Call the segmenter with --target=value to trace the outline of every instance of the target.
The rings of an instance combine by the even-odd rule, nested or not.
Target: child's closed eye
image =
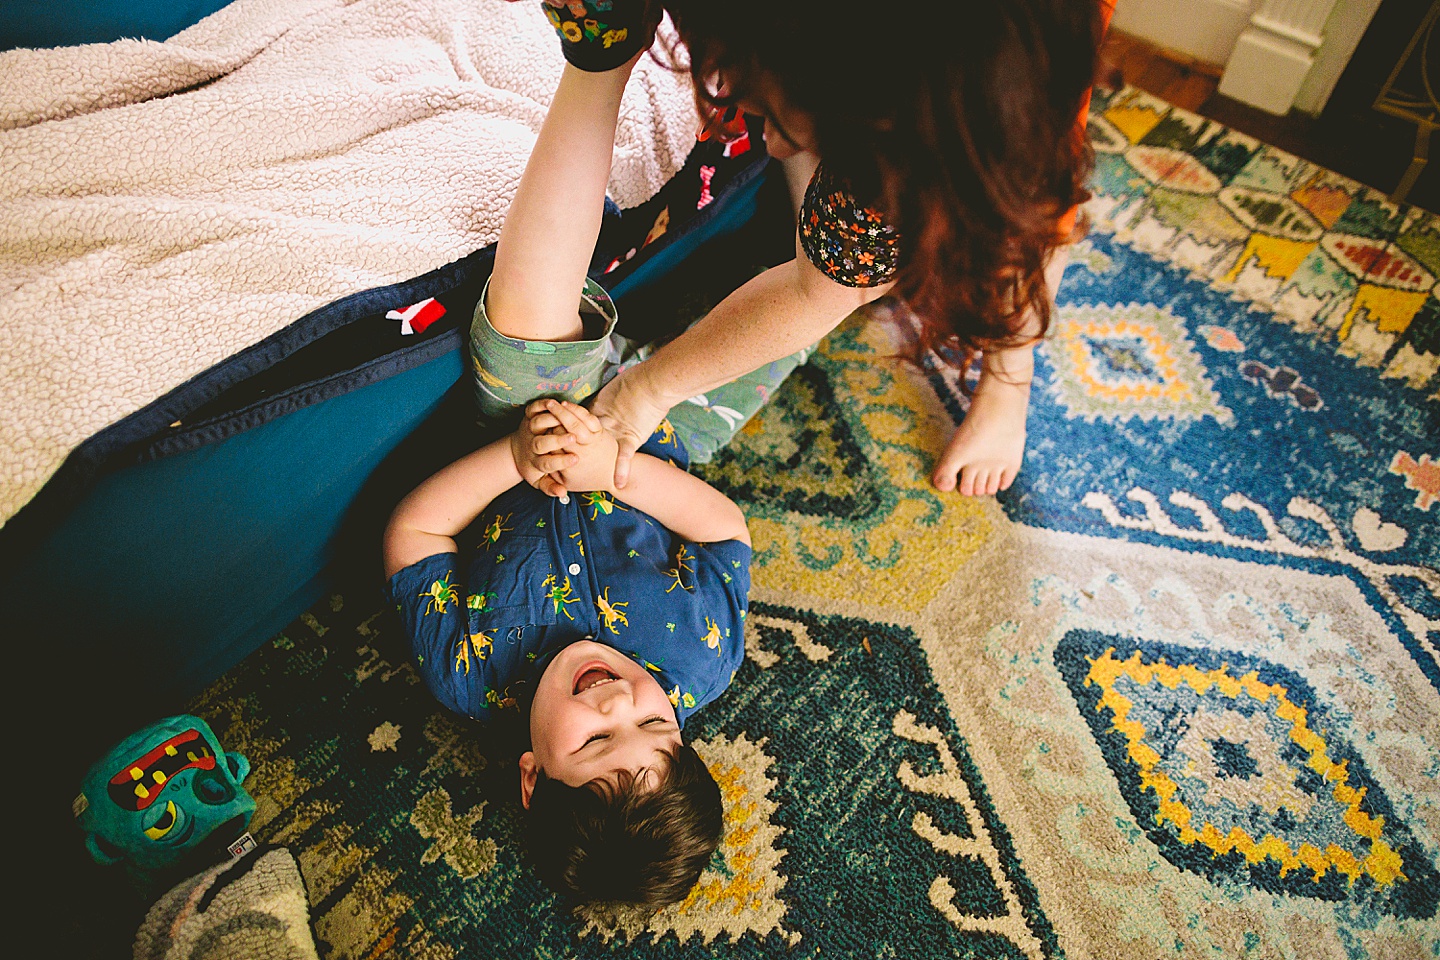
[[[663,716],[655,715],[638,722],[637,726],[644,727],[648,725],[667,722]],[[582,745],[582,748],[593,742],[609,738],[611,734],[604,732],[592,734]]]

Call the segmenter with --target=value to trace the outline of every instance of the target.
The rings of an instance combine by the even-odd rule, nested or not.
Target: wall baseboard
[[[1222,75],[1217,92],[1270,113],[1281,115],[1288,113],[1314,61],[1314,48],[1253,26],[1242,33]]]
[[[1257,0],[1122,0],[1117,6],[1112,23],[1113,28],[1138,37],[1157,47],[1177,52],[1200,63],[1213,65],[1217,71],[1227,62],[1237,39],[1249,24]]]

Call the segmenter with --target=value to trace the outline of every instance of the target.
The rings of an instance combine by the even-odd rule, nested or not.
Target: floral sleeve
[[[853,287],[869,287],[886,283],[893,279],[899,266],[900,249],[898,232],[884,221],[884,216],[879,211],[859,203],[846,180],[830,173],[822,163],[817,169],[807,190],[800,213],[799,230],[801,245],[808,258],[818,269],[840,284]]]
[[[646,0],[542,0],[542,9],[561,39],[562,51],[567,61],[580,69],[592,72],[602,72],[622,65],[636,53],[649,35],[645,21]]]

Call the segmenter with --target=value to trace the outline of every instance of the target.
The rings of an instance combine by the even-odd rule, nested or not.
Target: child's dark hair
[[[679,745],[663,769],[655,771],[659,782],[652,786],[639,784],[629,771],[621,771],[616,782],[600,779],[575,788],[540,774],[533,789],[528,812],[531,856],[541,877],[550,887],[583,903],[603,901],[633,903],[657,908],[686,898],[720,842],[723,830],[723,809],[719,787],[693,746]]]

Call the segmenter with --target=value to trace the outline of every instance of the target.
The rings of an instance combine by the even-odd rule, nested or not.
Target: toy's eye
[[[196,786],[199,795],[204,802],[214,804],[223,803],[229,799],[229,793],[224,784],[213,780],[206,779],[197,781]]]
[[[152,826],[145,829],[146,836],[153,840],[159,840],[166,836],[174,826],[177,820],[177,812],[173,801],[166,801],[165,809],[156,823]]]
[[[198,772],[193,783],[193,788],[196,798],[202,803],[208,805],[221,805],[229,802],[235,798],[235,790],[225,778],[220,767],[211,770]]]

